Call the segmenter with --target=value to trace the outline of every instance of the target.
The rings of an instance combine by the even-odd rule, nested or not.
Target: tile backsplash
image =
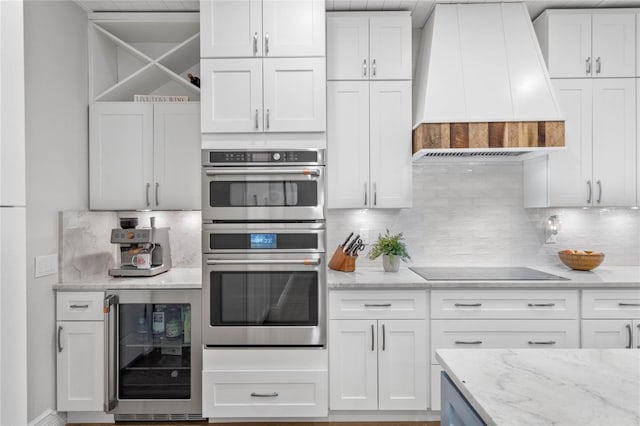
[[[392,233],[403,232],[412,259],[407,265],[425,266],[436,265],[448,266],[457,265],[491,266],[526,265],[547,265],[560,264],[556,252],[565,248],[603,251],[606,255],[604,265],[640,265],[640,210],[624,209],[523,209],[522,166],[521,162],[446,162],[418,163],[413,166],[413,209],[363,209],[355,210],[329,209],[327,219],[329,256],[351,231],[368,234],[367,244],[373,241],[388,228]],[[544,226],[549,216],[555,214],[559,216],[560,226],[556,244],[545,244]],[[357,266],[381,266],[381,259],[371,261],[365,257],[368,248],[358,257]]]
[[[328,258],[350,232],[369,234],[364,243],[372,243],[386,228],[395,233],[403,232],[412,259],[407,265],[472,265],[476,266],[545,265],[559,264],[556,251],[567,248],[603,251],[606,256],[603,265],[640,265],[640,211],[626,208],[610,209],[523,209],[522,163],[518,162],[485,162],[471,163],[418,163],[413,166],[413,209],[329,209],[327,220]],[[201,267],[201,214],[197,211],[109,212],[66,211],[60,213],[60,280],[78,280],[91,275],[104,273],[115,264],[117,257],[116,245],[109,243],[111,229],[118,226],[118,217],[139,217],[139,226],[149,226],[149,218],[155,215],[157,227],[170,226],[173,267]],[[549,216],[554,214],[559,217],[560,227],[555,244],[545,244],[544,226]],[[358,267],[381,266],[381,259],[373,261],[366,258],[367,248],[356,261]]]

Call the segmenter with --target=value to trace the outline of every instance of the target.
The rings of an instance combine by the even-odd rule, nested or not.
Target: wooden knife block
[[[333,270],[341,271],[346,272],[351,272],[355,271],[355,267],[356,257],[354,256],[346,255],[343,251],[343,246],[339,245],[332,256],[328,264],[328,267]]]

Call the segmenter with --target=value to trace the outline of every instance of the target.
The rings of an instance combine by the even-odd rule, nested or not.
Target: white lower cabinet
[[[269,418],[292,417],[326,417],[328,413],[328,379],[326,350],[314,349],[275,349],[221,350],[205,349],[203,353],[203,369],[202,416],[212,418]]]
[[[582,348],[640,348],[640,289],[609,289],[605,290],[582,290],[582,318],[581,326]]]
[[[99,292],[78,293],[74,292],[57,293],[56,351],[57,357],[57,411],[91,411],[96,412],[103,411],[105,367],[104,354],[104,326],[102,308],[103,293]]]
[[[428,396],[427,375],[428,359],[427,338],[428,332],[426,291],[370,291],[359,290],[355,291],[332,291],[329,296],[330,303],[329,340],[329,369],[330,410],[426,410]]]

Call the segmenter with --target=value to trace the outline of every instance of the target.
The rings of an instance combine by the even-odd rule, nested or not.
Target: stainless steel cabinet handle
[[[269,130],[270,128],[270,111],[268,108],[266,111],[266,129]]]
[[[252,397],[277,397],[278,395],[278,393],[277,392],[267,393],[259,393],[253,392],[249,395]]]
[[[265,56],[268,56],[269,52],[269,34],[267,31],[265,34]]]
[[[258,114],[258,109],[256,109],[255,112],[255,129],[257,130],[259,129]]]
[[[368,203],[367,192],[367,184],[365,181],[364,186],[364,204],[366,207]]]
[[[457,340],[453,343],[457,344],[466,345],[475,345],[482,344],[482,341],[479,340],[475,341],[459,341]]]
[[[383,334],[382,339],[382,350],[385,351],[386,345],[386,337],[385,324],[382,324],[382,330]]]
[[[638,331],[638,336],[640,336],[640,324],[637,325]],[[637,346],[636,347],[640,349],[640,341],[639,341]]]
[[[253,38],[253,50],[254,56],[256,56],[258,51],[258,45],[257,47],[258,38],[258,34],[259,33],[255,32]]]
[[[117,297],[116,295],[108,295],[103,302],[104,323],[105,327],[104,336],[104,360],[106,364],[104,382],[104,411],[109,412],[114,409],[117,404],[116,397],[115,383],[116,371],[116,355],[115,332]]]
[[[556,344],[556,342],[551,340],[549,341],[528,341],[528,344],[533,345],[552,345]]]
[[[588,193],[587,204],[591,204],[592,194],[592,187],[591,182],[589,179],[587,182],[588,189]]]
[[[76,304],[73,304],[69,306],[72,309],[86,309],[90,306],[87,304],[80,305]]]
[[[371,351],[374,351],[375,349],[374,343],[375,333],[374,326],[372,323],[371,328]]]
[[[149,195],[150,187],[150,183],[147,183],[146,186],[146,205],[147,207],[150,206],[150,200]]]
[[[591,57],[588,57],[586,60],[586,75],[589,75],[591,72]]]
[[[631,349],[632,347],[632,329],[630,324],[626,324],[626,326],[628,334],[628,345],[625,347]]]
[[[158,206],[159,206],[159,183],[156,182],[155,185],[155,205]]]
[[[206,176],[224,175],[226,176],[233,175],[293,175],[316,176],[320,176],[320,170],[311,168],[307,169],[303,168],[290,169],[285,169],[244,169],[240,170],[228,169],[224,169],[206,170],[205,172]]]
[[[262,259],[247,260],[233,259],[210,259],[206,261],[206,265],[249,265],[253,264],[266,265],[276,265],[280,264],[285,265],[320,265],[321,261],[320,259],[298,259],[284,260]]]
[[[365,58],[363,61],[363,76],[366,76],[367,74],[367,61]]]
[[[479,303],[455,303],[454,306],[457,307],[479,307],[483,304]]]
[[[602,195],[602,185],[600,180],[597,180],[597,184],[599,189],[597,203],[599,204],[601,203]]]
[[[392,305],[391,303],[377,304],[369,304],[365,303],[364,306],[367,307],[391,307]]]
[[[377,69],[376,61],[377,60],[373,59],[372,64],[372,74],[375,78]]]
[[[63,348],[61,344],[61,334],[63,330],[63,328],[62,326],[58,326],[57,339],[58,352],[62,352]]]
[[[374,192],[374,196],[373,203],[375,207],[377,204],[377,185],[375,182],[373,185]]]
[[[596,74],[599,74],[601,71],[601,60],[599,56],[597,59],[596,57]]]
[[[528,303],[527,307],[551,307],[555,306],[555,303]]]
[[[640,303],[630,303],[620,302],[619,301],[618,306],[635,306],[640,307]]]

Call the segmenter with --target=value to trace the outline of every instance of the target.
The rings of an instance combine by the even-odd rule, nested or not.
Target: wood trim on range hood
[[[460,149],[518,148],[546,148],[550,147],[557,148],[565,146],[564,135],[564,121],[556,121],[524,122],[447,123],[422,123],[413,130],[413,153],[415,154],[423,150]]]

